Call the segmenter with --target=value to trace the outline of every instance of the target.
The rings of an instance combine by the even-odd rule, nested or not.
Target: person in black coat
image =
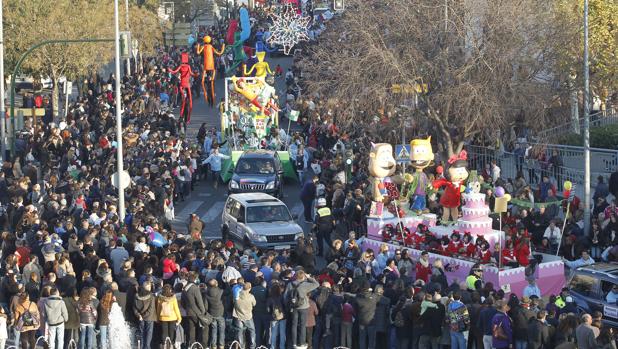
[[[421,334],[419,340],[419,346],[428,348],[431,347],[438,347],[440,339],[442,335],[442,328],[441,324],[443,324],[445,319],[446,311],[445,307],[440,300],[441,298],[440,294],[436,292],[433,296],[428,294],[427,294],[425,299],[429,301],[433,301],[438,307],[427,307],[420,318],[422,322],[421,329]]]
[[[217,280],[211,279],[208,283],[208,287],[205,296],[208,306],[208,313],[213,317],[213,321],[210,326],[211,340],[210,348],[220,348],[224,346],[225,342],[225,326],[223,298],[223,291],[220,287],[219,289]]]
[[[618,170],[617,170],[610,175],[609,182],[609,191],[614,197],[618,197]]]
[[[530,321],[527,328],[527,349],[546,349],[550,348],[551,344],[550,327],[545,320],[548,313],[544,310],[540,310],[537,314],[535,318]]]
[[[191,345],[198,341],[198,337],[200,330],[200,317],[204,316],[208,310],[207,303],[204,303],[201,291],[196,282],[199,276],[197,272],[190,272],[188,278],[188,282],[182,291],[181,300],[182,305],[187,314],[186,319],[186,335],[188,340],[188,344]],[[207,347],[208,332],[208,328],[204,326],[200,343],[203,347]]]

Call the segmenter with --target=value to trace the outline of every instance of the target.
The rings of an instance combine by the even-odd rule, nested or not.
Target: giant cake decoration
[[[490,211],[489,207],[485,203],[485,194],[479,193],[467,193],[463,194],[465,204],[462,208],[462,217],[458,219],[459,230],[463,232],[469,232],[474,236],[481,235],[492,231],[492,220],[489,216]]]

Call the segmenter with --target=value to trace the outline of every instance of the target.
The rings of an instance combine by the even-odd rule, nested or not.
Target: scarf
[[[429,265],[429,261],[424,260],[421,258],[420,260],[419,258],[419,262],[423,267],[427,268]]]

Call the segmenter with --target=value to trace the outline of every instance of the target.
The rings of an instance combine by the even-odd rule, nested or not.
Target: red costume
[[[407,246],[412,246],[416,244],[415,234],[413,234],[407,229],[405,230],[404,231],[404,245]]]
[[[187,52],[181,54],[181,65],[177,68],[173,70],[168,67],[168,71],[173,74],[180,72],[180,77],[179,92],[181,93],[182,101],[180,115],[182,118],[185,114],[185,111],[187,112],[185,121],[188,123],[190,122],[190,117],[192,109],[191,77],[196,77],[199,75],[193,72],[189,64],[189,57]],[[187,97],[189,101],[188,109],[184,110],[187,108],[186,103]],[[185,96],[185,91],[187,96]]]
[[[491,251],[490,253],[489,249],[480,249],[478,253],[478,258],[479,258],[481,263],[484,264],[486,264],[490,262],[491,258]]]
[[[520,243],[517,248],[515,252],[516,257],[517,261],[521,266],[525,267],[529,265],[530,248],[529,248],[528,244]]]
[[[470,242],[468,243],[463,243],[461,249],[461,254],[465,255],[467,257],[474,257],[474,256],[476,252],[476,245]]]
[[[515,259],[514,254],[514,250],[510,248],[504,248],[502,252],[502,264],[505,265],[505,264],[513,262]]]
[[[418,229],[413,235],[413,243],[417,248],[424,244],[425,242],[425,237]]]
[[[454,255],[459,254],[461,248],[463,244],[459,241],[455,241],[451,240],[448,245],[447,249],[447,253],[451,255]]]
[[[438,189],[444,185],[445,189],[440,199],[440,204],[444,207],[452,208],[460,206],[461,198],[461,191],[459,182],[452,182],[444,178],[441,178],[433,181],[433,188]]]

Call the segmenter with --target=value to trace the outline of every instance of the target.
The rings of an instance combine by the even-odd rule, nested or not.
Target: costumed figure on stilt
[[[251,76],[255,71],[255,78],[265,78],[267,75],[267,73],[273,75],[273,73],[270,68],[269,63],[264,60],[267,52],[256,52],[256,56],[259,62],[255,63],[248,71],[246,65],[243,72],[245,76]]]
[[[449,179],[441,178],[434,181],[432,186],[436,189],[443,187],[446,187],[440,199],[440,203],[443,209],[442,224],[449,222],[453,222],[457,220],[459,215],[459,207],[461,203],[461,193],[464,188],[463,182],[468,178],[468,172],[466,168],[467,164],[467,154],[463,149],[459,154],[451,157],[448,161],[450,166],[448,170]]]
[[[233,56],[233,61],[229,68],[226,71],[226,75],[229,76],[233,75],[241,64],[247,60],[247,56],[244,48],[244,44],[251,34],[251,28],[249,14],[246,8],[242,7],[239,11],[240,25],[241,31],[236,31],[233,35],[233,40],[230,40],[230,30],[228,30],[228,42],[230,45],[227,50],[232,52]]]
[[[209,106],[213,107],[215,100],[215,91],[214,84],[216,77],[216,69],[214,59],[214,55],[219,56],[223,54],[225,47],[225,43],[219,51],[215,49],[211,42],[213,40],[208,35],[203,38],[204,46],[197,45],[197,54],[203,54],[203,68],[202,85],[204,97]],[[205,82],[208,78],[210,93],[206,87]]]
[[[190,121],[192,107],[191,77],[197,77],[198,73],[193,72],[189,63],[189,57],[188,53],[184,52],[181,55],[181,65],[175,69],[168,68],[168,71],[173,74],[176,74],[180,72],[180,77],[179,92],[182,98],[182,102],[180,112],[180,118],[183,122],[183,125],[186,130],[186,126]],[[188,99],[188,105],[186,104]]]

